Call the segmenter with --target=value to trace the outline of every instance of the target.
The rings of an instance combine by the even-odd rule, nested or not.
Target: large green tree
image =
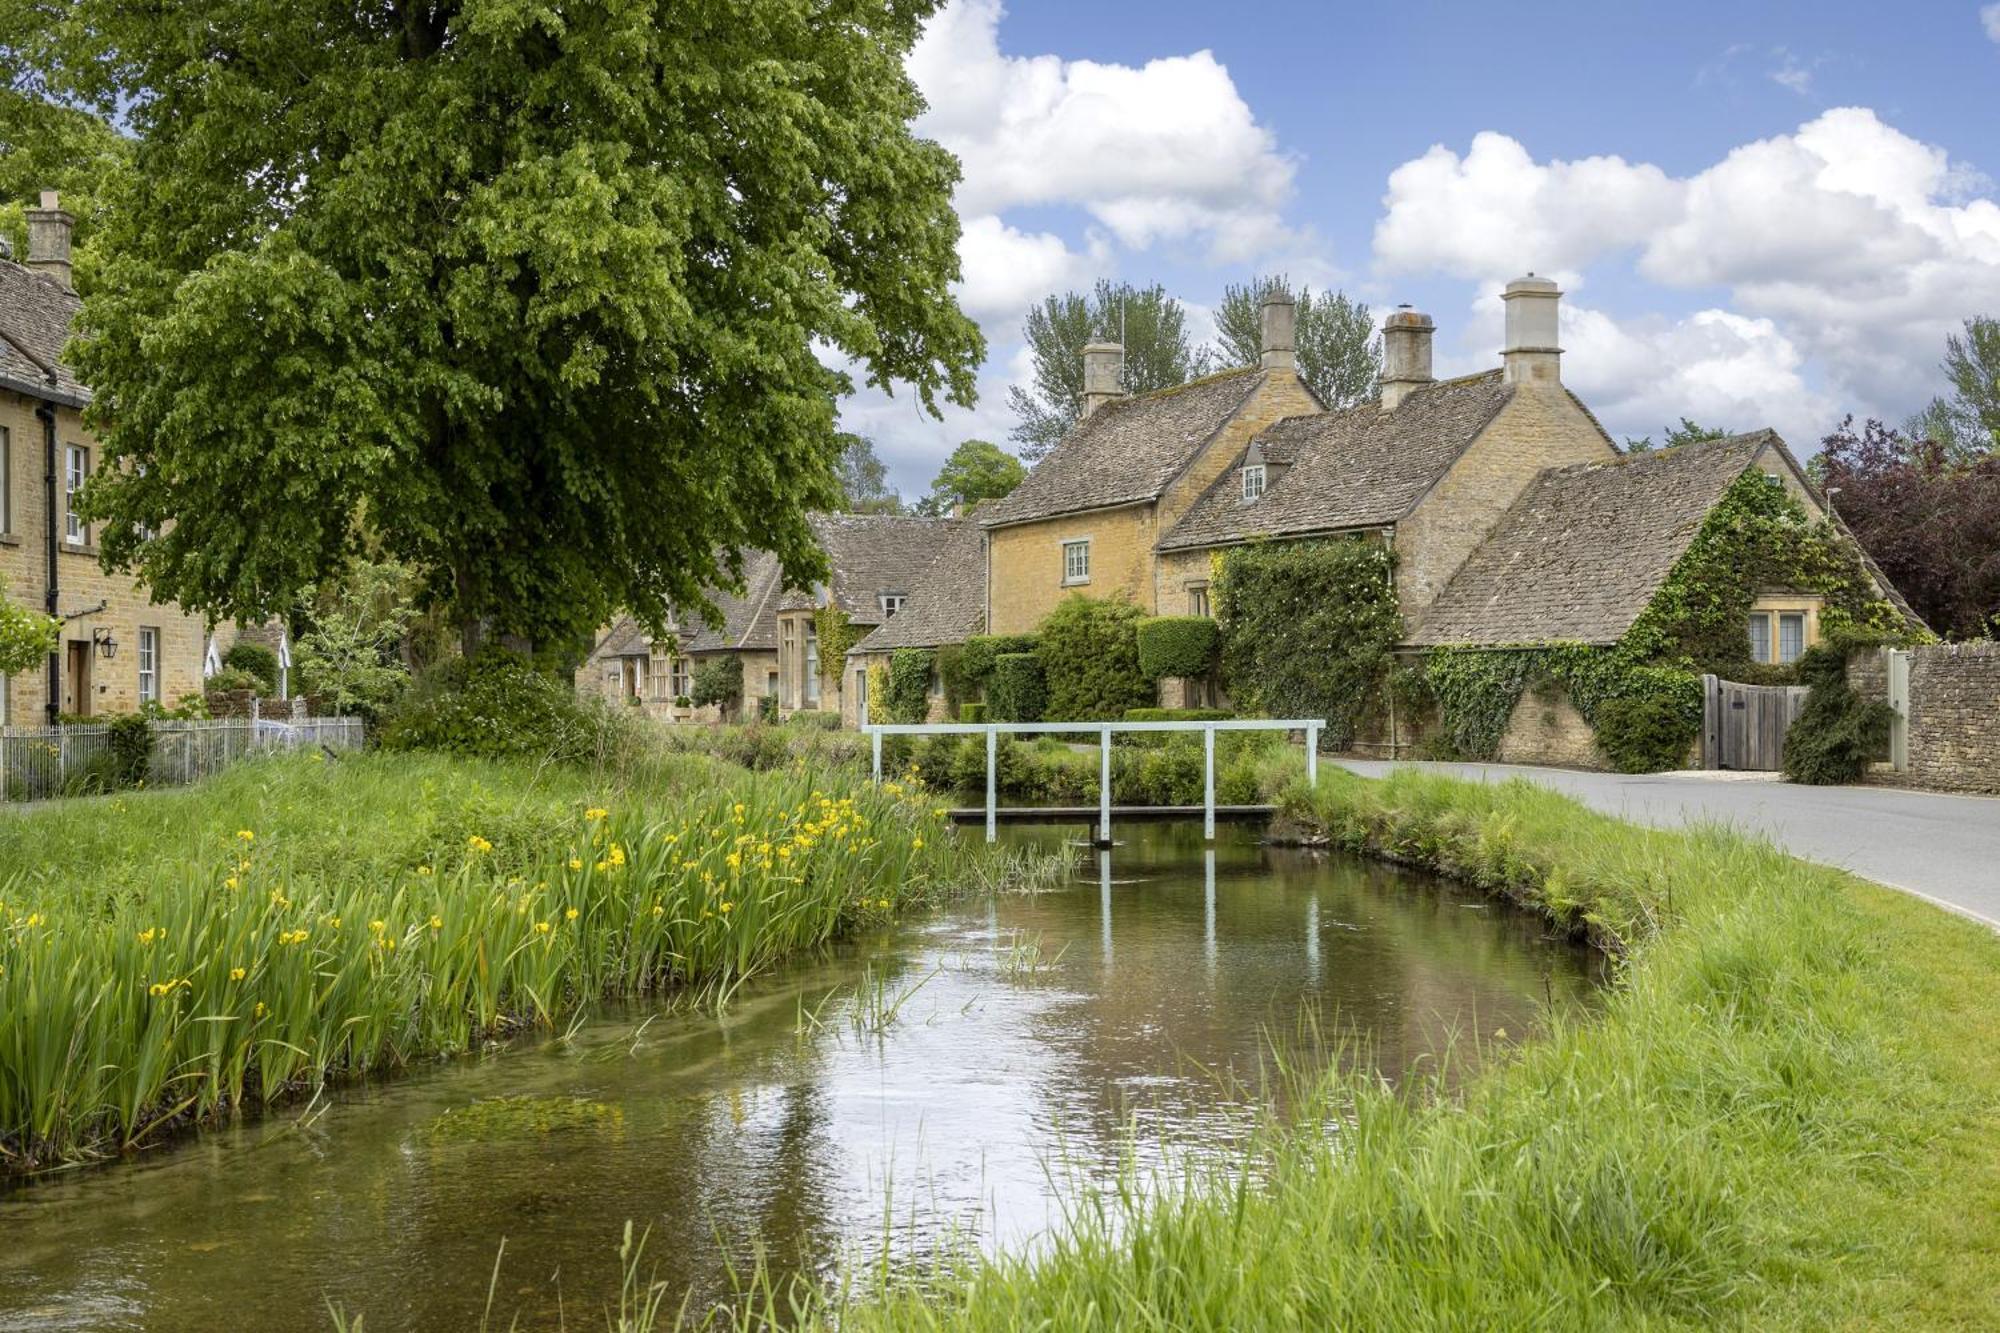
[[[1947,335],[1946,356],[1941,366],[1952,389],[1948,395],[1935,397],[1906,424],[1905,433],[1916,439],[1930,439],[1942,447],[1948,460],[1962,463],[2000,452],[2000,318],[1976,317],[1964,321],[1963,335]]]
[[[957,275],[956,160],[909,129],[923,105],[902,64],[934,0],[376,0],[366,3],[73,0],[64,49],[78,66],[103,72],[136,137],[135,168],[115,190],[100,281],[85,301],[78,354],[110,465],[86,493],[110,565],[137,565],[158,592],[200,611],[250,617],[281,609],[368,539],[422,575],[425,601],[450,605],[470,647],[485,631],[547,644],[575,639],[622,606],[659,631],[670,606],[705,606],[704,588],[736,582],[742,550],[772,549],[801,587],[824,572],[805,514],[839,503],[834,400],[852,381],[910,386],[923,408],[970,400],[983,341],[947,292]]]
[[[100,117],[81,106],[52,77],[59,69],[54,50],[66,5],[57,0],[0,0],[0,236],[12,245],[17,258],[26,254],[25,211],[45,189],[59,191],[62,206],[78,218],[73,242],[79,261],[85,262],[100,219],[100,200],[114,178],[129,169],[131,144]]]
[[[902,497],[888,484],[886,467],[875,453],[872,441],[859,435],[841,433],[842,449],[836,466],[842,498],[840,508],[851,512],[889,514],[903,513]]]
[[[1677,424],[1664,428],[1663,443],[1656,445],[1651,436],[1627,437],[1624,442],[1624,452],[1631,454],[1647,453],[1659,449],[1670,449],[1693,443],[1725,438],[1732,433],[1727,429],[1706,427],[1683,416]]]
[[[1005,497],[1025,478],[1026,470],[1018,459],[985,440],[967,439],[952,452],[933,481],[930,493],[916,504],[917,512],[932,516],[946,516],[956,504],[970,508],[982,501]]]
[[[1033,362],[1032,389],[1010,388],[1010,404],[1017,418],[1012,435],[1022,458],[1035,462],[1049,451],[1081,416],[1083,401],[1083,347],[1094,341],[1121,342],[1124,348],[1124,389],[1132,394],[1177,385],[1206,372],[1210,363],[1207,351],[1191,342],[1186,328],[1186,310],[1158,284],[1145,288],[1101,279],[1091,293],[1067,292],[1049,296],[1029,312],[1023,329]]]
[[[1339,291],[1317,293],[1302,287],[1295,297],[1295,359],[1300,375],[1330,409],[1349,406],[1375,398],[1382,357],[1381,345],[1368,305],[1352,301]],[[1217,356],[1225,365],[1252,366],[1259,364],[1262,347],[1261,308],[1264,294],[1273,288],[1290,290],[1286,276],[1253,278],[1248,284],[1227,286],[1216,314]]]

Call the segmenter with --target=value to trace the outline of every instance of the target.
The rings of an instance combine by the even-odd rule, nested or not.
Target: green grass
[[[170,1127],[314,1088],[327,1080],[460,1051],[525,1024],[548,1024],[597,997],[668,991],[715,1000],[771,963],[996,867],[988,851],[956,839],[921,791],[884,788],[802,764],[760,774],[695,756],[653,756],[620,775],[408,755],[368,755],[327,762],[316,756],[244,763],[207,785],[0,814],[0,1170],[27,1172],[141,1145]]]
[[[851,1301],[824,1298],[797,1317],[798,1292],[753,1289],[731,1320],[867,1329],[1181,1329],[1990,1328],[2000,1321],[2000,936],[1922,903],[1717,828],[1674,833],[1632,827],[1523,782],[1482,786],[1404,771],[1379,784],[1328,771],[1315,790],[1293,785],[1286,802],[1297,828],[1344,846],[1432,866],[1529,905],[1623,958],[1613,995],[1594,1021],[1565,1023],[1448,1093],[1337,1076],[1315,1089],[1315,1102],[1271,1128],[1239,1171],[1194,1172],[1162,1191],[1133,1189],[1081,1201],[1046,1253],[993,1260]]]

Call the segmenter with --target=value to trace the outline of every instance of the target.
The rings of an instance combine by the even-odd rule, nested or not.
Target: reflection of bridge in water
[[[870,724],[864,717],[861,730],[872,737],[872,776],[879,783],[882,777],[882,740],[885,735],[931,736],[950,735],[983,735],[985,739],[985,806],[951,811],[957,823],[984,818],[987,841],[993,842],[1003,813],[997,803],[997,741],[1000,734],[1097,736],[1100,751],[1099,804],[1093,813],[1088,807],[1010,808],[1004,815],[1011,822],[1090,822],[1094,816],[1092,844],[1104,849],[1112,844],[1110,830],[1113,817],[1143,819],[1204,818],[1204,836],[1212,841],[1218,817],[1236,820],[1269,818],[1273,806],[1217,806],[1215,799],[1215,738],[1217,731],[1271,731],[1304,733],[1308,782],[1316,781],[1318,736],[1325,723],[1317,719],[1249,719],[1143,722]],[[1112,801],[1111,737],[1113,733],[1201,733],[1204,747],[1204,798],[1202,806],[1113,807]]]

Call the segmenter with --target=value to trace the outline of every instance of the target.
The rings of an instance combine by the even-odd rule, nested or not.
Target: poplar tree
[[[1138,393],[1178,385],[1207,372],[1210,362],[1207,350],[1192,343],[1187,332],[1185,308],[1158,284],[1142,287],[1102,280],[1089,293],[1067,292],[1051,295],[1029,312],[1023,330],[1033,363],[1033,389],[1010,388],[1010,402],[1017,419],[1012,435],[1021,458],[1032,462],[1047,454],[1081,416],[1083,400],[1083,347],[1094,341],[1120,342],[1124,349],[1123,375],[1125,392]]]

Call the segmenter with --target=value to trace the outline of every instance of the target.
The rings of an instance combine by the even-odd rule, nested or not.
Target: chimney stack
[[[1099,408],[1123,395],[1121,376],[1124,350],[1121,344],[1110,342],[1091,342],[1083,348],[1084,373],[1083,415],[1087,418]]]
[[[58,192],[44,189],[40,195],[40,207],[26,210],[28,237],[27,268],[55,281],[66,290],[72,289],[71,239],[75,218],[60,208]]]
[[[1273,284],[1264,292],[1260,305],[1260,364],[1263,369],[1295,369],[1295,338],[1296,308],[1292,297],[1283,287]]]
[[[1559,384],[1558,306],[1561,294],[1554,281],[1531,274],[1509,283],[1501,297],[1506,306],[1503,356],[1504,380],[1511,384],[1536,383]]]
[[[1385,411],[1393,410],[1411,391],[1433,382],[1432,345],[1435,325],[1431,317],[1403,305],[1387,317],[1383,329],[1384,361],[1379,379],[1381,408]]]

